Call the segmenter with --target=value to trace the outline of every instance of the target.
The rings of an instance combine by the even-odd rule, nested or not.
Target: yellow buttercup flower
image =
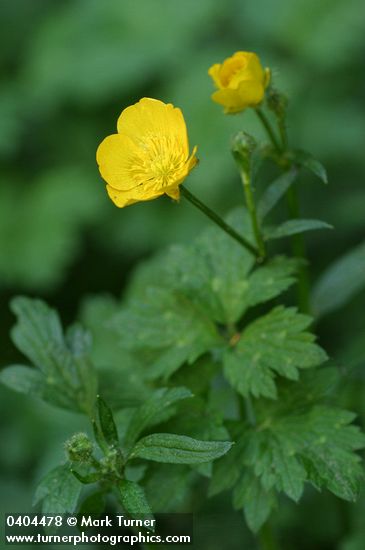
[[[212,94],[213,101],[224,106],[225,113],[236,113],[241,111],[248,107],[255,107],[263,100],[266,88],[270,80],[270,69],[263,69],[258,57],[255,53],[239,51],[235,53],[232,57],[227,58],[222,64],[215,64],[209,69],[208,73],[212,78],[218,90]]]
[[[186,124],[180,109],[155,99],[143,98],[136,104],[128,107],[122,112],[118,120],[117,127],[118,133],[106,137],[98,148],[96,157],[101,175],[107,183],[107,192],[112,201],[119,207],[124,207],[139,201],[145,201],[153,199],[165,194],[176,200],[180,194],[179,186],[197,163],[196,152],[196,146],[190,156]]]

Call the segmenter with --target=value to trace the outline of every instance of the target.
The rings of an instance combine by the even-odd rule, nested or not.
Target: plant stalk
[[[256,242],[259,253],[259,259],[262,260],[265,258],[266,253],[266,249],[265,244],[263,239],[258,221],[255,202],[252,191],[250,175],[242,171],[241,172],[241,177],[243,185],[245,196],[247,208],[249,212],[252,226],[255,237]]]
[[[279,550],[279,547],[276,541],[270,521],[268,520],[263,526],[259,532],[258,536],[260,544],[261,550]]]
[[[282,153],[282,149],[274,131],[269,120],[266,115],[261,109],[262,108],[258,107],[254,109],[256,113],[268,135],[275,149],[278,153]]]
[[[255,112],[263,125],[277,153],[281,155],[288,150],[288,138],[284,120],[278,121],[278,125],[281,139],[281,145],[278,141],[275,133],[268,119],[265,114],[260,108],[256,108]],[[298,279],[298,305],[301,312],[306,313],[310,312],[310,292],[309,273],[307,265],[303,265],[300,269]],[[291,218],[299,218],[300,214],[297,190],[292,186],[287,192],[288,209]],[[301,259],[306,260],[305,242],[302,235],[294,235],[292,238],[292,247],[294,256]]]
[[[246,238],[242,236],[238,233],[220,217],[203,203],[184,186],[180,186],[180,190],[182,195],[190,202],[196,207],[200,210],[230,236],[238,242],[245,248],[254,256],[258,258],[261,256],[257,248],[252,245]]]
[[[303,313],[310,313],[310,289],[309,272],[307,264],[306,264],[302,266],[301,265],[298,276],[298,283],[297,290],[299,310]],[[299,211],[299,204],[297,190],[292,186],[287,192],[288,209],[291,218],[297,218],[300,216]],[[304,240],[303,235],[299,234],[292,237],[292,249],[295,257],[301,259],[306,259],[305,241]]]

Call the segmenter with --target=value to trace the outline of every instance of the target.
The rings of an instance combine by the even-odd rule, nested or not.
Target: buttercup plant
[[[148,97],[123,111],[118,122],[118,134],[106,138],[98,148],[97,161],[111,200],[120,207],[166,195],[176,201],[182,195],[215,222],[191,243],[174,247],[138,267],[122,302],[101,297],[88,300],[80,319],[86,328],[77,324],[64,331],[57,313],[42,302],[18,296],[10,305],[18,320],[11,335],[15,344],[35,367],[9,366],[1,375],[2,382],[19,391],[25,391],[55,405],[83,413],[90,419],[91,432],[75,434],[66,443],[67,461],[50,472],[39,485],[36,495],[44,513],[81,511],[91,503],[82,493],[83,484],[91,485],[95,510],[102,511],[107,495],[130,516],[188,509],[188,496],[208,485],[207,497],[230,490],[234,509],[243,510],[248,527],[258,536],[258,544],[265,549],[275,548],[275,511],[283,495],[298,503],[306,486],[328,490],[343,500],[355,501],[363,479],[363,469],[357,451],[365,446],[365,436],[354,422],[354,414],[337,406],[335,390],[341,374],[329,361],[311,329],[313,319],[309,314],[309,283],[302,232],[330,227],[325,221],[299,218],[299,202],[294,182],[304,167],[326,182],[325,168],[309,154],[289,147],[286,129],[287,101],[270,80],[270,70],[264,70],[256,54],[239,51],[222,64],[215,64],[208,70],[219,90],[212,96],[229,114],[253,108],[268,135],[269,143],[261,144],[243,131],[233,138],[231,149],[241,177],[244,193],[238,188],[237,195],[246,201],[223,219],[194,196],[183,183],[196,163],[196,148],[190,153],[185,122],[180,109]],[[274,161],[281,173],[258,197],[255,186],[258,163]],[[275,226],[266,222],[270,213],[286,196],[290,218]],[[274,240],[291,237],[295,257],[272,254]],[[281,296],[296,283],[298,290],[297,304],[290,293]],[[51,495],[55,486],[59,488],[57,505]]]

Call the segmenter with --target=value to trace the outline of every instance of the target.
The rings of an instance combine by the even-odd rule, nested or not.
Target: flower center
[[[135,180],[137,185],[143,184],[147,187],[151,187],[151,189],[167,187],[175,182],[177,173],[183,168],[186,161],[186,157],[182,146],[174,136],[167,136],[151,135],[149,136],[144,136],[139,145],[139,154],[131,158],[131,172]]]

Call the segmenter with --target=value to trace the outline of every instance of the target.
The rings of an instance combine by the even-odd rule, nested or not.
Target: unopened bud
[[[247,175],[250,173],[251,159],[253,154],[257,148],[257,144],[255,140],[252,136],[245,132],[240,131],[233,139],[231,149],[232,153],[242,172]]]
[[[73,462],[88,462],[93,452],[93,444],[89,438],[85,433],[77,433],[70,438],[65,444],[65,448],[69,459]]]

